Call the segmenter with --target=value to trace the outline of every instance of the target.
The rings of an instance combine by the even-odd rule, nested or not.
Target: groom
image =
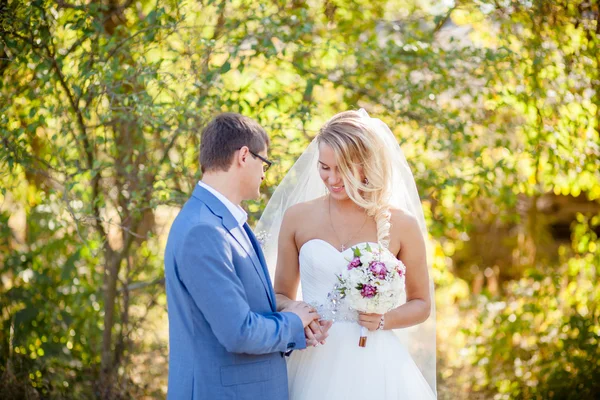
[[[202,134],[200,160],[203,176],[172,225],[165,252],[165,269],[169,322],[169,365],[168,398],[173,400],[202,399],[261,399],[286,400],[288,396],[286,364],[284,354],[306,347],[305,328],[320,318],[313,308],[297,301],[281,312],[276,312],[275,296],[261,248],[246,221],[247,215],[240,206],[241,201],[257,198],[264,173],[271,163],[266,159],[269,139],[263,128],[251,119],[237,114],[227,113],[218,116],[208,124]]]

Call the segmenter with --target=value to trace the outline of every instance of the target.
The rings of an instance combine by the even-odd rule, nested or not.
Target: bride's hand
[[[318,324],[316,321],[312,321],[306,328],[305,326],[305,334],[307,345],[307,347],[317,346],[321,343],[320,342],[317,338],[321,337],[320,327],[319,329]]]
[[[320,334],[315,334],[315,339],[319,341],[317,342],[322,345],[326,344],[326,340],[325,339],[329,336],[328,332],[332,325],[333,325],[333,321],[329,320],[319,320],[318,323],[315,328],[319,329],[320,330]]]
[[[382,314],[366,313],[359,312],[359,322],[358,320],[359,325],[365,327],[370,331],[374,331],[378,329],[383,315]]]
[[[326,338],[329,336],[328,331],[332,325],[333,321],[322,320],[318,321],[312,321],[305,329],[305,335],[307,339],[307,346],[313,346],[324,345],[326,342]]]
[[[333,325],[333,321],[331,320],[319,320],[319,324],[321,327],[321,331],[326,334],[327,334],[328,337],[328,332],[332,325]]]

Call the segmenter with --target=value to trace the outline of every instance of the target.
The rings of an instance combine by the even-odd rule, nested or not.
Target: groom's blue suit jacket
[[[303,325],[299,317],[291,313],[276,313],[275,297],[262,251],[254,235],[246,223],[242,228],[223,203],[206,189],[197,184],[193,194],[184,206],[172,225],[165,252],[165,269],[169,324],[169,365],[168,398],[172,400],[203,399],[288,399],[288,394],[285,352],[306,347]],[[245,229],[250,241],[242,234]]]

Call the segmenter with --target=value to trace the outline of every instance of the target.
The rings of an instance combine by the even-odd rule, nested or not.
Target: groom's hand
[[[320,319],[319,315],[313,307],[303,302],[293,302],[283,309],[282,312],[291,312],[297,315],[302,321],[304,328],[306,328],[311,322],[316,321]]]

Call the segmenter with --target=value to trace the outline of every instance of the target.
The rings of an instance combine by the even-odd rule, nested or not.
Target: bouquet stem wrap
[[[367,342],[366,329],[365,327],[361,326],[360,336],[359,341],[359,347],[366,347]]]

